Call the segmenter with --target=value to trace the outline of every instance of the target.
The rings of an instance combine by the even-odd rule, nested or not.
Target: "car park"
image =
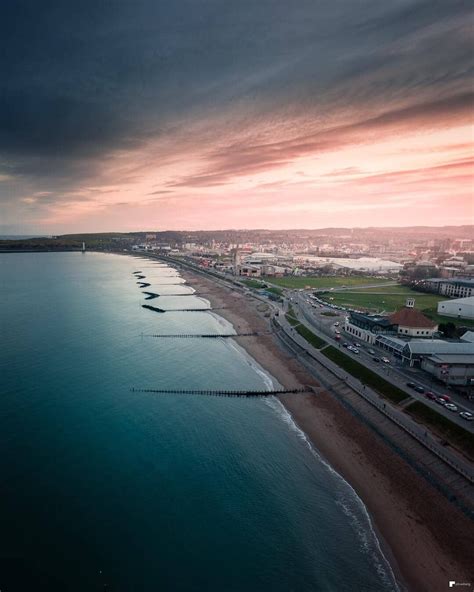
[[[445,406],[445,408],[452,412],[457,412],[458,408],[455,404],[451,403],[446,403]]]
[[[465,411],[459,413],[460,417],[468,421],[472,421],[474,420],[474,416],[472,413]]]

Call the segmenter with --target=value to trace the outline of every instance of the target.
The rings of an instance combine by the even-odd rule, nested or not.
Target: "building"
[[[420,281],[417,288],[447,296],[451,298],[462,298],[474,296],[474,280],[469,278],[454,278],[450,279],[436,278],[431,278]]]
[[[245,264],[246,265],[241,265],[238,270],[238,275],[242,276],[251,277],[260,277],[261,275],[261,268],[258,266],[251,265]]]
[[[421,359],[421,368],[438,380],[448,385],[462,387],[474,385],[474,350],[473,353],[463,354],[449,354],[428,356]]]
[[[405,307],[389,316],[374,315],[352,312],[344,325],[344,329],[347,333],[356,338],[367,343],[374,344],[378,335],[398,335],[407,338],[431,338],[437,330],[438,326],[435,322],[428,318],[420,311],[414,308],[415,300],[412,298],[408,298]]]
[[[407,341],[394,336],[386,335],[379,335],[376,339],[375,344],[401,359],[403,363],[413,366],[421,366],[424,359],[434,357],[438,360],[451,356],[461,356],[463,365],[467,363],[474,368],[474,343],[467,341],[448,341],[437,339],[414,339]]]
[[[437,310],[438,314],[459,319],[474,319],[474,296],[468,297],[458,299],[442,301],[438,303]]]
[[[396,327],[393,326],[388,317],[379,315],[371,315],[360,313],[352,312],[343,327],[345,332],[361,341],[366,342],[370,344],[374,344],[378,335],[393,334],[396,332]]]
[[[452,280],[440,283],[439,292],[440,294],[445,295],[451,298],[464,298],[474,296],[474,280],[468,279],[452,279]]]
[[[438,328],[438,325],[414,307],[415,303],[415,298],[407,298],[406,306],[398,311],[389,316],[389,320],[392,325],[397,327],[397,333],[406,337],[432,337]]]

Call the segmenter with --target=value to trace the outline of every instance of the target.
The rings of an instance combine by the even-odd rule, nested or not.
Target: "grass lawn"
[[[297,319],[292,306],[290,304],[288,311],[285,316],[287,320],[304,339],[309,343],[318,349],[327,344],[326,342],[311,331]]]
[[[364,293],[368,293],[399,294],[408,296],[412,296],[414,293],[420,295],[420,292],[415,292],[410,288],[406,286],[399,284],[392,284],[394,285],[368,288],[361,288],[360,291]],[[351,293],[358,291],[356,287]]]
[[[284,291],[280,288],[274,287],[269,287],[265,289],[267,290],[267,291],[279,296],[282,296],[283,292]]]
[[[375,294],[367,290],[363,292],[337,292],[330,294],[326,294],[322,297],[330,303],[352,308],[361,309],[367,309],[374,312],[392,312],[404,306],[408,295],[415,297],[415,307],[422,310],[428,308],[437,308],[437,303],[446,298],[438,295],[415,292],[411,290],[398,294]]]
[[[469,456],[474,457],[474,435],[456,424],[446,417],[442,415],[435,410],[416,400],[404,410],[418,421],[432,428],[439,435],[468,454]]]
[[[296,289],[304,288],[308,286],[314,288],[326,288],[348,286],[354,286],[371,285],[379,283],[385,283],[390,280],[379,278],[375,278],[367,276],[341,277],[307,277],[285,276],[287,277],[275,278],[268,278],[268,282],[282,287]]]
[[[375,390],[384,397],[395,403],[400,402],[410,397],[405,392],[390,383],[375,373],[333,346],[329,346],[322,351],[322,353],[342,368],[346,370],[353,376],[359,379],[363,383]]]
[[[326,345],[326,342],[311,331],[305,325],[299,324],[295,326],[295,330],[309,343],[314,347],[318,349]]]
[[[259,289],[262,288],[262,282],[256,280],[250,279],[245,279],[240,281],[250,288],[255,288]]]

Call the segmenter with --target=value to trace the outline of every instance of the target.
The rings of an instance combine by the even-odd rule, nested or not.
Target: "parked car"
[[[382,357],[381,360],[384,363],[389,364],[390,362],[390,360],[386,357]]]
[[[451,401],[451,399],[449,395],[444,394],[439,397],[441,398],[446,402],[450,403]]]
[[[338,322],[334,323],[334,326],[338,327],[340,324],[341,323]]]
[[[445,408],[452,412],[457,412],[458,408],[455,404],[451,403],[446,403],[445,406]]]
[[[344,342],[342,345],[344,346],[342,347],[348,348],[349,346],[348,342]]]
[[[373,361],[378,363],[379,361],[380,363],[380,359],[377,357],[373,357],[373,359],[372,357]]]
[[[356,348],[360,348],[361,346],[361,344],[357,342],[355,342],[354,345]]]
[[[436,399],[436,395],[432,392],[431,391],[427,391],[426,393],[425,391],[425,397],[431,400],[435,400]]]
[[[370,355],[375,355],[375,351],[373,349],[369,349],[368,352]]]
[[[424,394],[425,390],[423,386],[418,385],[414,387],[414,390],[418,392],[419,393]]]
[[[407,386],[411,388],[415,388],[416,386],[417,385],[413,382],[407,382]]]
[[[468,421],[472,421],[474,420],[474,416],[472,413],[465,411],[459,413],[460,417]]]
[[[435,400],[435,402],[443,406],[446,405],[446,401],[440,397],[437,397]]]

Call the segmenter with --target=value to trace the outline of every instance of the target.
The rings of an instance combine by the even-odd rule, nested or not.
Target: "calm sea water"
[[[92,591],[106,589],[119,592],[178,591],[251,591],[388,592],[396,589],[390,569],[379,548],[363,506],[348,485],[322,461],[276,400],[248,400],[193,396],[155,395],[130,391],[134,387],[177,388],[270,388],[271,380],[232,340],[156,339],[147,335],[161,333],[228,333],[232,328],[221,317],[205,311],[156,313],[142,308],[145,290],[169,295],[147,302],[167,309],[208,308],[209,302],[197,296],[171,296],[191,291],[173,273],[148,261],[113,255],[85,253],[0,254],[2,305],[0,309],[2,344],[0,355],[0,589],[4,592],[43,590]],[[140,290],[131,272],[141,269],[151,286]]]

